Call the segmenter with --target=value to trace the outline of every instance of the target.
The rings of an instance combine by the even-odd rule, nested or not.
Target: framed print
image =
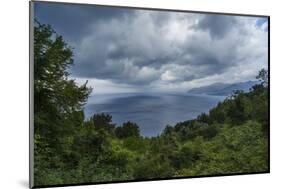
[[[270,21],[269,16],[190,11],[101,5],[31,1],[30,6],[30,188],[94,184],[202,177],[269,173],[269,90],[270,86],[269,53]]]

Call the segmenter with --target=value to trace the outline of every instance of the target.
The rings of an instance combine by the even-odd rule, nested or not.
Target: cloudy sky
[[[253,80],[261,68],[267,68],[268,54],[268,27],[267,18],[257,17],[234,16],[157,11],[80,5],[45,3],[35,2],[35,17],[42,23],[51,25],[74,49],[74,65],[71,69],[71,77],[76,79],[77,83],[82,83],[88,80],[93,87],[95,93],[145,92],[184,92],[194,87],[204,86],[219,82],[230,83]]]

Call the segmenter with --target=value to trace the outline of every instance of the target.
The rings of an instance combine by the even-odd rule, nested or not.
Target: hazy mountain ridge
[[[210,95],[225,96],[230,95],[233,91],[237,90],[241,90],[245,92],[248,92],[251,87],[259,83],[259,81],[249,81],[245,82],[242,82],[230,84],[222,83],[216,83],[212,84],[212,85],[195,88],[192,89],[188,91],[188,93],[195,94],[205,94]]]

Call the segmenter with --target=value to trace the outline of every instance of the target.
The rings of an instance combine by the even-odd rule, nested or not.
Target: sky
[[[210,85],[216,83],[233,83],[254,80],[259,70],[268,66],[268,18],[260,17],[234,16],[225,15],[162,11],[142,10],[112,7],[35,2],[35,17],[41,24],[50,24],[57,33],[61,35],[70,46],[74,48],[74,66],[70,67],[71,76],[79,85],[88,80],[88,84],[94,88],[93,92],[98,94],[111,93],[146,92],[185,92],[192,88]]]

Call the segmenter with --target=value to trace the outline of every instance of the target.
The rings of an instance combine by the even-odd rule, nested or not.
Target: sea
[[[219,102],[224,100],[225,96],[198,95],[183,93],[177,94],[165,93],[121,93],[117,94],[92,94],[89,98],[85,106],[85,113],[86,119],[95,114],[106,113],[112,115],[112,122],[119,126],[128,121],[135,122],[139,126],[141,135],[143,136],[150,137],[159,135],[167,125],[175,125],[176,123],[196,118],[200,114],[204,112],[207,113],[212,108],[216,106]]]

